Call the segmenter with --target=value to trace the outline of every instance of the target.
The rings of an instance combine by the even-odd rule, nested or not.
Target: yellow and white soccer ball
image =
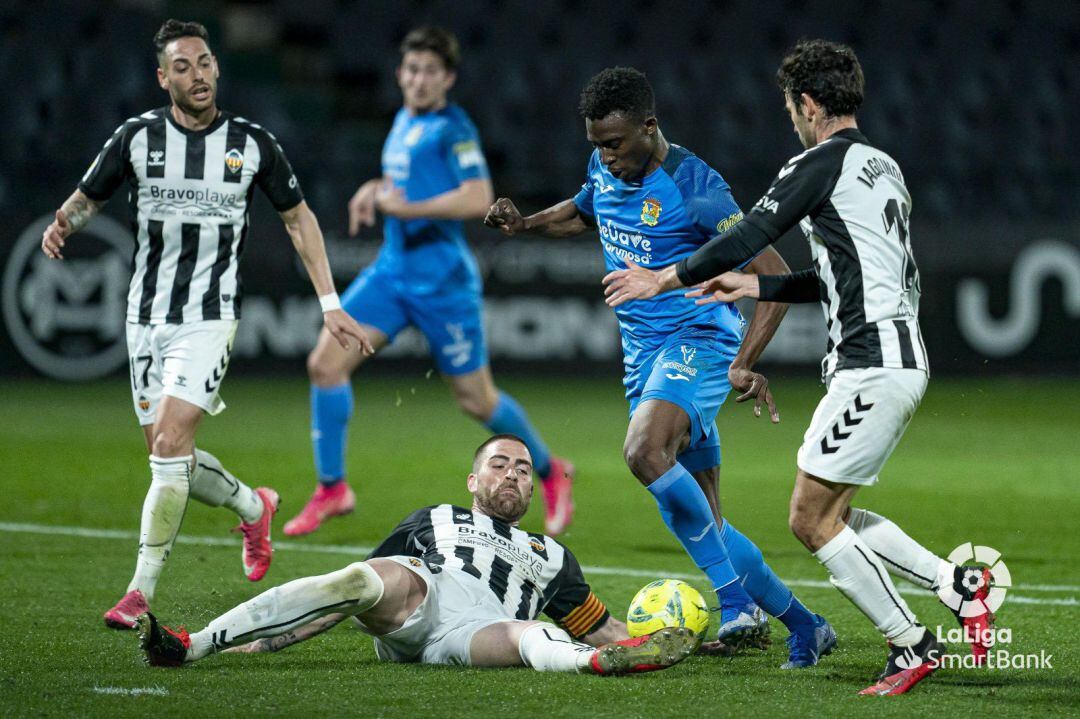
[[[672,579],[654,581],[642,588],[632,600],[628,611],[627,624],[629,635],[635,637],[651,634],[666,627],[687,627],[699,636],[703,636],[709,626],[709,610],[702,595],[693,587],[683,581]]]

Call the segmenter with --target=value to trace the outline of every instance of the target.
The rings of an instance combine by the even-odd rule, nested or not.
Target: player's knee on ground
[[[645,485],[650,484],[675,465],[675,452],[651,438],[642,434],[633,433],[628,436],[624,445],[624,459],[631,472]]]

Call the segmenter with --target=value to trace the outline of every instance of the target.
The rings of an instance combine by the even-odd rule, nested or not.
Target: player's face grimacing
[[[474,496],[474,506],[486,514],[510,523],[516,523],[527,511],[533,491],[532,478],[533,469],[530,455],[526,447],[519,442],[511,440],[500,440],[489,445],[477,462],[467,481],[469,490]]]
[[[447,94],[456,80],[456,73],[447,69],[441,57],[433,51],[427,50],[406,51],[397,72],[397,80],[403,94],[404,105],[413,112],[426,112],[439,109],[446,103]]]
[[[817,144],[816,134],[812,126],[811,116],[800,97],[800,104],[796,105],[792,100],[790,96],[785,93],[785,106],[788,112],[796,133],[803,147],[808,149]]]
[[[160,86],[169,92],[172,102],[187,115],[199,115],[215,106],[217,81],[219,74],[217,62],[204,40],[196,37],[182,37],[168,44],[159,59],[161,63],[157,72]]]
[[[627,118],[620,112],[613,112],[600,119],[586,119],[587,139],[599,150],[601,163],[605,165],[611,174],[623,181],[634,181],[639,179],[646,173],[647,167],[657,147],[657,122],[655,117],[646,118],[643,122]]]

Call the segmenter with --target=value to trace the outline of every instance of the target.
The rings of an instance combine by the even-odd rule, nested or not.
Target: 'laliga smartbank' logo
[[[46,375],[63,380],[83,380],[104,376],[123,366],[127,360],[124,328],[129,259],[134,240],[126,227],[106,216],[97,216],[65,248],[65,260],[49,260],[40,250],[42,234],[54,218],[48,213],[31,223],[14,242],[3,273],[2,312],[9,334],[18,353],[34,368]]]
[[[991,547],[966,543],[955,548],[948,557],[948,561],[963,568],[962,575],[951,584],[943,583],[937,592],[942,602],[962,617],[968,618],[995,612],[1003,603],[1008,589],[1011,585],[1011,575],[999,552]]]

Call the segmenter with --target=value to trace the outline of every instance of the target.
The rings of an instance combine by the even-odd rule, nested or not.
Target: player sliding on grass
[[[791,630],[788,668],[811,666],[835,644],[835,633],[824,619],[807,610],[764,562],[759,548],[720,516],[718,493],[720,443],[714,421],[717,411],[733,386],[743,394],[736,401],[755,398],[755,414],[766,401],[773,422],[780,421],[765,377],[751,370],[785,313],[786,304],[759,303],[744,341],[744,320],[735,306],[725,303],[702,307],[677,292],[617,310],[624,353],[624,382],[631,415],[623,452],[631,472],[655,497],[665,522],[715,587],[721,608],[720,641],[735,647],[761,643],[769,627],[759,605]],[[577,195],[535,215],[524,218],[508,198],[498,199],[484,221],[510,235],[526,232],[552,237],[574,236],[598,227],[606,266],[611,271],[634,262],[662,268],[687,257],[721,229],[737,223],[743,217],[721,175],[686,149],[669,143],[658,127],[652,88],[643,74],[630,68],[612,68],[592,78],[582,93],[580,110],[585,119],[587,136],[596,148],[589,161],[586,181]],[[771,247],[748,265],[755,272],[783,273],[789,268]]]
[[[216,102],[218,68],[203,25],[168,20],[154,37],[159,85],[170,93],[171,105],[127,120],[112,136],[43,235],[42,249],[49,258],[61,259],[66,240],[82,229],[121,185],[130,191],[137,235],[128,300],[127,333],[133,401],[150,455],[151,484],[144,500],[136,571],[123,598],[104,615],[108,627],[133,629],[135,616],[147,610],[191,497],[210,506],[226,506],[239,516],[244,537],[243,568],[250,581],[261,580],[271,562],[270,524],[278,504],[278,494],[269,488],[251,489],[225,470],[216,457],[195,447],[195,434],[204,414],[217,415],[225,406],[219,395],[240,314],[239,258],[248,232],[248,213],[255,184],[262,189],[279,213],[323,304],[324,331],[347,352],[358,356],[351,343],[368,353],[373,350],[362,329],[340,309],[318,224],[276,139],[262,127],[218,109]]]
[[[934,671],[943,646],[918,621],[887,575],[891,572],[932,590],[949,583],[972,599],[986,598],[987,585],[974,595],[961,588],[964,570],[932,554],[885,517],[849,506],[858,487],[873,485],[917,408],[927,386],[928,366],[917,317],[921,286],[907,230],[911,199],[895,160],[869,143],[856,126],[855,114],[863,98],[863,73],[854,52],[848,46],[816,40],[800,42],[783,61],[777,76],[794,129],[806,151],[789,160],[746,219],[683,260],[656,273],[639,266],[611,273],[606,279],[609,304],[629,311],[692,285],[702,307],[749,297],[765,301],[822,303],[829,330],[828,353],[822,365],[827,394],[819,404],[798,453],[798,468],[790,508],[790,527],[796,536],[830,572],[832,583],[868,617],[888,641],[889,655],[879,681],[862,694],[901,694]],[[727,272],[757,255],[799,223],[810,244],[815,267],[793,274],[758,276]],[[977,637],[971,648],[979,661],[987,653],[980,637],[993,619],[989,612],[959,620]]]
[[[571,487],[573,466],[550,453],[522,407],[495,386],[488,360],[483,324],[481,279],[464,234],[462,221],[483,216],[492,200],[491,184],[476,128],[461,107],[448,101],[448,94],[456,79],[459,51],[456,38],[443,28],[425,27],[410,32],[403,41],[397,77],[404,101],[382,150],[383,176],[363,183],[349,203],[349,231],[354,236],[362,226],[373,226],[377,212],[383,214],[384,241],[377,260],[357,277],[343,295],[343,308],[364,327],[378,351],[406,327],[415,326],[426,336],[437,370],[444,376],[462,410],[494,432],[511,432],[526,439],[541,481],[545,506],[545,532],[555,536],[564,531],[572,516]],[[330,333],[324,331],[307,361],[311,385],[312,438],[319,485],[308,504],[283,527],[287,536],[313,533],[326,518],[353,511],[356,497],[346,481],[345,456],[346,435],[354,404],[350,377],[366,357],[342,350]]]
[[[268,591],[218,617],[197,634],[168,629],[148,613],[139,618],[140,639],[150,665],[175,666],[204,658],[229,646],[248,651],[273,651],[315,635],[352,616],[360,628],[375,637],[376,654],[381,660],[490,667],[528,666],[540,671],[622,674],[663,669],[680,661],[695,650],[699,639],[687,628],[667,628],[648,636],[629,640],[625,624],[611,617],[603,603],[593,595],[573,554],[553,538],[521,530],[517,524],[528,508],[533,490],[531,457],[522,439],[509,435],[493,435],[476,450],[466,484],[473,498],[471,509],[446,504],[420,509],[405,519],[367,560],[326,575],[295,580]],[[534,621],[541,611],[559,624]]]

